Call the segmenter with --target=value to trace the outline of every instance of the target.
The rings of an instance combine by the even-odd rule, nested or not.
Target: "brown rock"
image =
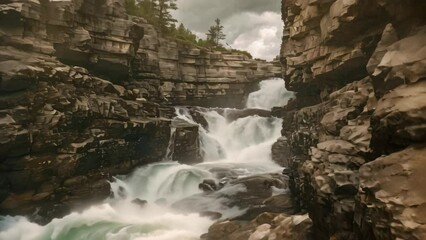
[[[360,172],[361,190],[360,195],[361,199],[362,209],[364,216],[363,220],[359,219],[358,224],[364,223],[369,225],[377,235],[378,239],[391,239],[395,238],[406,239],[424,239],[426,236],[425,226],[426,218],[426,191],[422,184],[426,179],[424,172],[426,170],[424,162],[426,151],[426,147],[423,145],[410,147],[400,152],[397,152],[385,157],[381,157],[361,167]]]
[[[423,81],[418,83],[399,87],[387,94],[379,101],[378,106],[372,117],[373,137],[371,145],[378,154],[392,152],[395,146],[407,146],[414,143],[420,143],[426,141],[426,104],[425,100],[426,96],[426,82]]]

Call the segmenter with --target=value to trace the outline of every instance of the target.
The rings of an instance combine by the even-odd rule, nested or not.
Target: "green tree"
[[[178,21],[171,15],[171,10],[177,10],[176,0],[126,0],[126,7],[129,14],[142,17],[152,24],[159,28],[161,32],[166,33],[173,33],[176,27],[175,23]]]
[[[171,26],[177,22],[176,18],[175,20],[171,14],[171,10],[175,10],[179,9],[177,7],[176,0],[154,0],[157,1],[157,5],[155,10],[156,18],[158,21],[158,25],[160,28],[162,32],[170,32]]]
[[[224,27],[224,26],[221,25],[221,21],[218,17],[215,21],[215,25],[211,26],[206,35],[207,35],[207,41],[214,45],[215,46],[221,46],[221,44],[220,42],[225,39],[226,39],[226,36],[223,31]]]
[[[183,23],[181,23],[177,29],[177,33],[178,35],[182,35],[183,37],[184,33],[185,35],[186,29]]]
[[[197,36],[193,33],[181,23],[177,29],[174,35],[176,38],[188,41],[192,43],[197,44]]]

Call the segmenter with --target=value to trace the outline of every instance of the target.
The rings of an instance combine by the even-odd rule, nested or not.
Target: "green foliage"
[[[175,31],[173,35],[177,38],[183,40],[185,40],[193,43],[197,43],[197,36],[188,29],[181,23],[177,29]]]
[[[175,23],[178,21],[172,17],[171,12],[173,10],[177,10],[178,8],[177,7],[176,0],[155,0],[158,1],[157,8],[156,7],[157,13],[158,25],[162,31],[162,32],[166,32],[172,30],[174,29],[171,27],[175,27]]]
[[[207,35],[207,41],[208,41],[216,46],[221,46],[221,44],[220,42],[225,39],[226,39],[226,35],[223,32],[224,26],[221,25],[221,21],[218,17],[215,21],[215,25],[211,26],[206,35]]]
[[[173,10],[177,10],[176,0],[126,0],[126,7],[128,14],[145,18],[147,21],[155,26],[162,32],[167,34],[174,31],[177,20],[172,17],[171,12]]]
[[[220,19],[216,19],[214,25],[210,27],[207,34],[207,38],[205,39],[198,38],[195,34],[181,23],[177,28],[176,26],[177,20],[172,17],[171,12],[173,10],[177,10],[176,0],[126,0],[126,5],[127,13],[134,16],[142,17],[152,24],[166,36],[180,41],[186,44],[190,44],[196,47],[206,48],[223,52],[238,53],[243,54],[251,58],[253,57],[247,52],[234,49],[226,49],[220,42],[226,38],[226,36],[223,32],[224,27],[221,24]]]

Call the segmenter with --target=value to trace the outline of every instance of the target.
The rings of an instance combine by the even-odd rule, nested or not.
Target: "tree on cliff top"
[[[172,25],[178,21],[172,17],[171,12],[173,10],[177,10],[178,8],[177,7],[176,0],[157,0],[158,2],[157,8],[156,10],[158,22],[158,26],[161,28],[162,32],[170,31]]]
[[[127,10],[129,14],[142,17],[155,26],[158,27],[161,32],[165,33],[169,33],[173,31],[175,27],[177,20],[172,17],[171,12],[173,10],[177,10],[176,0],[126,0],[126,4]]]
[[[211,26],[206,35],[207,35],[207,41],[211,43],[216,46],[221,46],[221,44],[220,42],[225,39],[226,39],[226,35],[223,32],[224,26],[221,25],[221,21],[218,17],[215,21],[215,25]]]
[[[197,43],[197,36],[193,33],[181,23],[177,29],[175,31],[174,36],[179,39],[188,41],[195,44]]]

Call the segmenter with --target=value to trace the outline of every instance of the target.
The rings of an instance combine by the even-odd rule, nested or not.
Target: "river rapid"
[[[0,216],[0,240],[125,240],[129,239],[138,240],[195,240],[205,233],[214,221],[207,217],[200,217],[199,210],[221,213],[222,218],[234,217],[242,214],[246,210],[235,207],[228,207],[220,196],[215,199],[202,197],[199,185],[204,179],[213,179],[218,182],[222,180],[215,173],[214,169],[225,169],[232,170],[239,178],[263,173],[280,172],[281,168],[271,160],[271,146],[281,135],[282,120],[277,118],[268,118],[257,116],[250,116],[230,121],[227,116],[228,109],[216,110],[205,109],[200,111],[208,124],[206,128],[199,126],[200,144],[204,162],[192,166],[180,164],[173,161],[173,149],[168,149],[166,160],[136,169],[133,173],[127,176],[117,176],[111,183],[111,189],[114,197],[107,199],[101,204],[93,206],[81,212],[74,212],[62,218],[53,220],[48,224],[44,226],[29,222],[25,217]],[[292,94],[285,90],[283,79],[270,79],[260,83],[260,90],[250,94],[247,101],[247,108],[271,109],[273,106],[284,106]],[[177,106],[176,111],[177,118],[197,125],[187,108]],[[178,202],[191,196],[196,201],[192,201],[194,212],[181,210],[173,206]],[[222,196],[231,196],[246,190],[243,187],[226,185],[220,190]],[[135,199],[147,200],[145,207],[131,202]]]

